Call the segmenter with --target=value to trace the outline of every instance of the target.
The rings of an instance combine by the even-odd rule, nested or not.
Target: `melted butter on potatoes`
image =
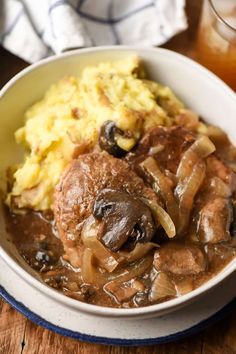
[[[171,90],[153,82],[145,80],[145,72],[137,57],[130,57],[122,61],[98,64],[98,66],[85,68],[80,77],[66,77],[49,89],[42,100],[31,107],[25,114],[25,125],[14,133],[17,143],[23,144],[27,151],[24,163],[14,172],[14,183],[12,189],[7,198],[7,204],[21,208],[29,207],[38,210],[51,209],[54,188],[67,164],[74,156],[90,150],[96,145],[101,125],[108,120],[115,121],[117,126],[124,131],[128,131],[131,137],[126,148],[131,149],[137,140],[149,129],[159,125],[171,126],[174,117],[183,107],[182,103],[175,97]],[[159,100],[163,104],[158,104]]]

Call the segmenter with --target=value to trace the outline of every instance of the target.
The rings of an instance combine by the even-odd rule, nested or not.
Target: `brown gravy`
[[[53,217],[52,213],[44,213],[29,211],[24,214],[18,215],[13,213],[6,209],[6,214],[7,230],[11,237],[20,254],[23,258],[40,276],[43,281],[49,286],[61,292],[65,295],[81,301],[102,306],[127,308],[145,306],[155,303],[149,301],[148,294],[152,281],[155,275],[155,271],[152,266],[141,276],[137,278],[143,286],[131,299],[123,302],[118,301],[101,286],[94,286],[83,283],[81,275],[80,269],[74,269],[63,257],[63,247],[55,229]],[[228,263],[236,256],[236,243],[233,237],[230,242],[205,246],[205,251],[208,263],[207,271],[194,275],[170,275],[177,289],[177,297],[198,287],[216,274]],[[160,302],[170,299],[170,296],[159,301]],[[180,243],[184,245],[187,242],[183,240]],[[188,241],[188,245],[194,242]]]

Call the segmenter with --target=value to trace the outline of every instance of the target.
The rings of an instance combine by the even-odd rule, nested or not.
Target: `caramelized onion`
[[[153,262],[153,256],[151,255],[146,255],[146,257],[142,258],[138,261],[134,263],[132,263],[128,266],[126,267],[125,271],[115,272],[113,273],[115,274],[110,274],[108,277],[109,280],[116,280],[120,282],[125,282],[135,278],[144,274],[151,266]]]
[[[93,255],[92,251],[88,248],[86,248],[83,253],[82,260],[81,274],[84,282],[88,284],[92,284],[96,283],[98,279],[97,280],[96,273],[97,273],[93,265]]]
[[[215,146],[207,136],[202,136],[196,140],[183,155],[178,168],[177,171],[177,176],[180,181],[181,181],[188,176],[189,176],[192,170],[194,165],[202,159],[206,157],[215,151]]]
[[[149,157],[143,161],[140,165],[142,169],[148,173],[152,178],[154,181],[154,187],[155,187],[155,183],[158,188],[153,189],[160,191],[160,193],[166,205],[167,212],[172,220],[173,220],[174,224],[177,225],[178,217],[178,208],[172,191],[171,186],[170,179],[163,174],[159,168],[157,163],[153,157]]]
[[[184,232],[189,223],[189,219],[190,215],[193,205],[194,198],[200,187],[202,183],[205,176],[206,169],[206,165],[204,161],[199,161],[194,167],[188,179],[183,181],[185,183],[179,182],[175,191],[177,196],[179,200],[179,217],[178,234]]]
[[[158,247],[158,245],[154,243],[150,242],[144,243],[137,243],[135,247],[131,252],[123,251],[119,251],[115,254],[104,247],[101,243],[97,238],[98,228],[98,224],[94,217],[91,215],[86,221],[82,230],[81,236],[84,246],[92,250],[93,255],[94,255],[99,266],[105,269],[111,273],[117,268],[119,264],[123,263],[122,264],[134,262],[142,258],[148,254],[154,247]]]
[[[143,201],[149,206],[157,220],[161,225],[169,238],[173,238],[176,234],[176,230],[175,225],[170,216],[164,209],[157,204],[145,198],[142,198]]]
[[[102,273],[99,268],[96,267],[94,263],[94,256],[92,250],[89,248],[85,248],[82,257],[81,275],[84,283],[89,284],[100,285],[104,285],[109,279],[109,273]]]
[[[123,283],[142,275],[151,268],[153,261],[153,256],[149,255],[145,257],[134,263],[134,262],[127,265],[125,269],[115,271],[111,273],[107,273],[103,272],[103,273],[97,268],[93,264],[93,255],[91,249],[85,249],[83,254],[82,265],[81,272],[82,270],[82,277],[85,283],[89,284],[102,285],[112,281],[119,283]]]
[[[122,251],[118,251],[119,255],[123,258],[128,262],[133,262],[140,259],[144,257],[155,247],[159,247],[156,243],[148,242],[146,243],[137,243],[134,249],[130,252]]]
[[[84,282],[88,284],[96,284],[103,285],[110,281],[116,280],[120,282],[125,282],[143,274],[147,269],[151,267],[153,261],[153,257],[147,254],[154,246],[154,244],[150,243],[140,245],[139,247],[133,250],[130,254],[125,257],[120,253],[117,258],[102,245],[95,237],[96,227],[93,221],[90,217],[83,229],[82,236],[83,242],[86,247],[83,252],[82,261],[81,274]],[[117,266],[124,261],[128,262],[125,269],[118,270]],[[105,269],[108,272],[103,272],[98,268],[100,267]],[[137,260],[138,256],[141,259]],[[99,267],[96,268],[97,263]]]
[[[115,255],[105,247],[102,244],[97,238],[98,230],[98,223],[92,215],[86,220],[82,230],[81,236],[84,246],[90,249],[95,257],[99,266],[106,269],[109,272],[113,272],[117,267],[122,260],[122,258],[120,258]]]
[[[160,272],[156,277],[153,282],[150,291],[149,296],[149,300],[152,301],[157,301],[167,297],[172,297],[176,296],[176,292],[175,285],[167,274],[163,272]]]

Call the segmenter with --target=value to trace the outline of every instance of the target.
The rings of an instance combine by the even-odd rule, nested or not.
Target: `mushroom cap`
[[[118,134],[122,136],[125,135],[123,131],[117,127],[114,121],[109,121],[108,119],[102,126],[100,130],[99,141],[99,145],[101,149],[106,151],[110,154],[116,157],[122,157],[128,152],[124,150],[117,144],[116,137]]]
[[[116,158],[105,152],[96,152],[88,154],[80,155],[77,159],[72,161],[62,176],[58,185],[57,185],[54,197],[54,213],[57,227],[59,234],[64,246],[65,251],[71,263],[76,266],[80,266],[80,250],[82,246],[81,237],[81,233],[85,220],[92,214],[95,199],[100,191],[106,188],[119,190],[138,197],[144,197],[157,203],[159,202],[155,192],[150,188],[146,186],[144,182],[131,168],[125,161]]]
[[[156,230],[156,226],[152,216],[151,209],[136,196],[130,194],[123,190],[111,189],[105,188],[99,192],[95,200],[93,208],[93,214],[97,219],[102,220],[102,226],[98,236],[102,243],[113,252],[117,251],[128,242],[129,248],[133,248],[139,242],[143,243],[151,240]]]

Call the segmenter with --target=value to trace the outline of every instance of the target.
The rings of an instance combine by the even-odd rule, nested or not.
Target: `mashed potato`
[[[154,82],[145,80],[145,73],[137,57],[131,57],[122,61],[110,63],[102,63],[97,66],[85,68],[80,77],[66,77],[49,89],[42,100],[32,106],[25,114],[25,125],[15,132],[16,142],[24,145],[27,151],[24,163],[16,169],[13,177],[14,181],[12,189],[7,198],[8,205],[20,208],[32,208],[36,210],[43,210],[50,209],[52,205],[54,188],[69,161],[77,155],[89,151],[96,145],[101,125],[108,120],[114,120],[118,127],[125,131],[129,131],[132,136],[126,146],[127,150],[131,149],[139,138],[150,128],[160,125],[170,126],[173,122],[173,117],[181,111],[183,105],[174,95],[170,89]]]

